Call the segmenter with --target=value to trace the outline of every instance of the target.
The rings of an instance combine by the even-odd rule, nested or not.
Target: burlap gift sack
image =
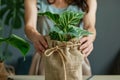
[[[44,60],[42,55],[39,55],[42,53],[35,52],[33,56],[32,61],[29,72],[29,75],[44,75],[45,74],[44,69],[45,68],[43,62],[44,64]],[[91,69],[89,61],[87,57],[84,57],[84,59],[82,63],[82,74],[86,76],[91,76]]]
[[[11,66],[5,65],[4,62],[0,61],[0,80],[8,80],[8,76],[11,75],[15,75],[15,71],[13,67]]]
[[[0,62],[0,80],[7,80],[8,73],[7,72],[4,65],[4,62]]]
[[[78,48],[79,48],[80,44],[80,43],[79,39],[73,39],[67,42],[62,42],[54,40],[52,40],[48,37],[46,37],[46,39],[48,43],[49,49],[46,50],[44,54],[45,56],[44,55],[45,63],[45,80],[82,80],[82,66],[83,56]]]

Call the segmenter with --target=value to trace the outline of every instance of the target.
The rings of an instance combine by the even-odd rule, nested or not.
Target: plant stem
[[[2,25],[0,23],[0,37],[2,37],[2,33],[3,33],[2,29],[3,29]],[[0,59],[2,56],[2,42],[0,45]],[[2,21],[1,20],[1,22],[2,22]]]
[[[8,48],[9,44],[7,42],[5,46],[3,53],[4,51],[4,55],[5,57],[8,52]],[[12,24],[9,24],[10,28],[10,30],[8,36],[9,38],[11,35],[13,30],[13,26],[10,25]],[[15,21],[15,17],[14,19],[15,16],[13,14],[13,24]]]
[[[6,56],[8,52],[8,48],[9,44],[7,42],[5,46],[3,53],[4,51],[4,58]],[[8,36],[9,38],[12,33],[13,29],[13,28],[11,26],[10,31]]]
[[[13,21],[13,25],[10,24],[10,30],[8,36],[9,38],[11,35],[13,30],[13,26],[15,22],[16,16],[16,1],[14,0],[14,4],[15,8],[14,8]],[[8,48],[9,44],[7,43],[5,46],[4,50],[4,54],[5,56],[8,52]]]
[[[3,33],[3,25],[4,27],[3,22],[1,18],[0,23],[0,37],[2,37]],[[2,50],[2,42],[0,45],[0,62],[2,59],[2,55],[3,57]],[[0,1],[0,7],[1,5],[1,0]]]
[[[58,34],[58,35],[60,39],[61,41],[62,39],[62,38],[60,34]]]

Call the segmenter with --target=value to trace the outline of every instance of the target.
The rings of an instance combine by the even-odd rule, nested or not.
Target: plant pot
[[[3,61],[0,61],[0,80],[7,80],[8,74],[7,72]]]

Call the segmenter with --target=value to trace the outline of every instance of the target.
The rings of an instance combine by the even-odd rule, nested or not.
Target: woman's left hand
[[[96,35],[95,22],[95,15],[92,13],[89,13],[85,14],[85,15],[83,19],[84,25],[84,29],[90,31],[88,32],[94,33],[92,35],[84,36],[84,37],[80,39],[81,44],[80,49],[83,55],[86,57],[89,55],[90,55],[90,54],[93,50],[93,43],[95,39]]]
[[[93,36],[89,35],[90,36],[86,36],[80,39],[81,44],[80,49],[82,53],[84,56],[84,57],[88,57],[86,56],[90,55],[91,51],[92,53],[93,47]]]

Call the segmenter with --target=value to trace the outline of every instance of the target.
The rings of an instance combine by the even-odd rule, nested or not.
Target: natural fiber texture
[[[8,74],[6,70],[3,62],[0,62],[0,80],[7,80],[7,78]]]
[[[46,73],[44,72],[45,66],[44,66],[44,58],[46,56],[40,55],[41,53],[35,52],[34,56],[33,56],[32,62],[29,73],[30,75],[44,75]],[[65,48],[65,46],[64,46],[64,48],[61,46],[61,42],[58,41],[57,42],[54,42],[54,44],[52,44],[52,41],[48,37],[47,40],[49,45],[49,48],[50,48],[50,45],[52,48],[51,49],[55,49],[56,51],[60,52],[60,50],[57,49],[62,48],[63,49],[63,51],[66,51],[69,52],[70,51],[70,52],[76,51],[79,52],[79,56],[81,53],[79,50],[76,50],[77,49],[77,44],[76,47],[74,46],[73,47],[70,47],[70,44],[74,44],[71,41],[68,46],[71,48]],[[89,60],[85,56],[84,59],[83,59],[82,64],[81,64],[81,61],[78,62],[82,65],[82,75],[87,75],[87,76],[90,76],[91,75],[91,68],[90,68]],[[47,53],[46,53],[47,55],[46,58],[51,58],[52,60],[54,60],[58,58],[59,61],[58,61],[59,65],[61,64],[61,65],[63,65],[63,62],[61,61],[61,58],[59,54],[56,54],[56,52],[55,52],[50,55],[50,52],[48,56],[48,53],[50,50],[47,50]],[[61,68],[62,70],[60,70],[61,74],[63,74],[63,77],[64,77],[64,73],[66,73],[64,72],[64,67],[63,66],[61,66]],[[74,71],[72,73],[70,72],[70,73],[67,73],[69,76],[70,74],[75,74]],[[59,43],[60,45],[55,47],[56,43]],[[67,58],[63,57],[64,58],[63,60],[65,60],[66,63]],[[73,61],[72,59],[68,59],[68,61],[70,62],[70,61]],[[76,60],[73,62],[76,63],[77,58],[75,58]],[[69,53],[68,56],[72,56]],[[56,57],[52,58],[53,55]],[[76,53],[74,55],[78,55]],[[63,44],[66,45],[66,43]],[[80,59],[81,60],[80,57],[78,59]],[[66,69],[69,69],[65,67]],[[52,47],[53,45],[54,47]],[[59,46],[61,46],[61,47],[59,47]],[[68,67],[69,65],[67,65]],[[54,75],[52,75],[53,77]],[[57,66],[60,67],[60,66]],[[75,42],[73,41],[75,43]],[[52,62],[54,64],[53,62]],[[75,44],[74,45],[75,45]],[[66,54],[65,54],[66,55]],[[49,60],[48,60],[49,61]],[[51,63],[51,62],[50,62]],[[46,63],[47,64],[47,63]],[[51,74],[51,73],[50,73]],[[57,80],[58,80],[58,79]]]
[[[7,80],[8,76],[10,75],[14,75],[15,73],[14,68],[11,66],[5,65],[4,62],[0,62],[0,80]]]
[[[41,53],[36,52],[33,57],[31,67],[30,65],[29,75],[44,75],[45,74],[44,69],[45,68],[43,64],[44,63],[43,56],[40,55]],[[89,62],[89,60],[85,57],[82,63],[82,74],[85,75],[90,76],[91,74],[91,70]]]
[[[44,54],[45,54],[45,80],[82,80],[82,66],[83,56],[78,48],[79,48],[80,44],[80,43],[79,39],[73,39],[67,42],[62,42],[54,40],[52,40],[48,37],[46,37],[47,43],[48,41],[49,49],[46,50]]]

